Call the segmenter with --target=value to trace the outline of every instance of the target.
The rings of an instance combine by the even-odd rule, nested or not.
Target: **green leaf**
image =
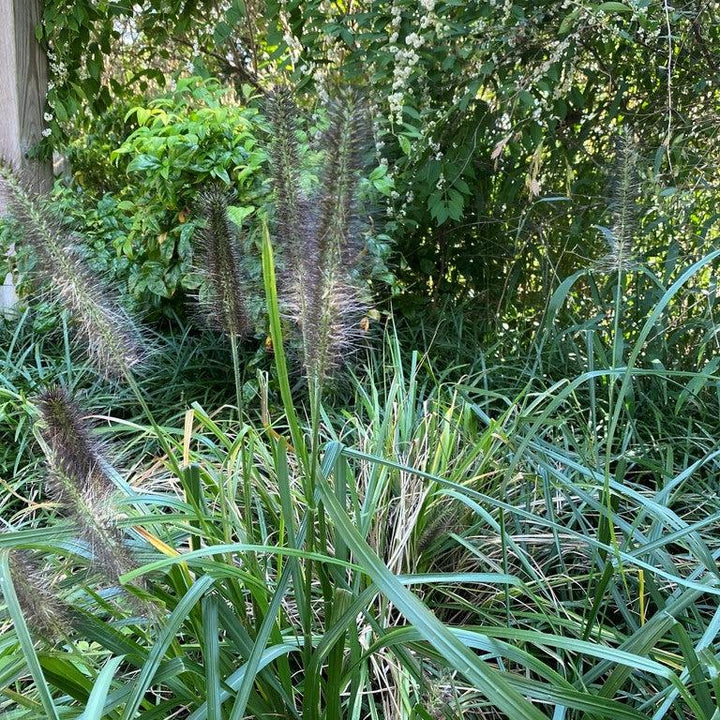
[[[55,117],[57,121],[62,123],[68,121],[68,114],[64,105],[59,99],[55,99],[52,107]]]
[[[581,9],[576,9],[567,15],[563,20],[560,25],[558,32],[559,36],[563,36],[570,32],[573,26],[581,15]]]
[[[241,228],[244,219],[254,213],[256,209],[254,205],[248,205],[246,206],[228,206],[227,211],[227,215],[231,222]]]
[[[390,197],[394,188],[394,182],[392,178],[386,176],[372,182],[373,186],[378,192],[387,197]]]
[[[124,659],[124,656],[109,659],[96,679],[91,693],[84,711],[78,720],[101,720],[105,714],[104,710],[107,697],[115,672]]]
[[[608,13],[632,13],[633,9],[627,5],[623,3],[619,2],[602,2],[597,8],[598,11],[602,11]]]
[[[246,8],[244,0],[234,0],[232,4],[228,9],[225,15],[226,22],[233,26],[236,25],[246,17]]]
[[[232,26],[228,22],[221,20],[214,29],[213,34],[213,39],[217,45],[221,45],[229,38],[232,33]]]
[[[101,59],[93,58],[88,58],[86,64],[89,75],[93,78],[99,80],[101,76],[103,68],[103,64]]]
[[[157,157],[145,154],[141,154],[134,158],[128,165],[127,170],[128,172],[137,171],[141,172],[159,168],[161,164]]]

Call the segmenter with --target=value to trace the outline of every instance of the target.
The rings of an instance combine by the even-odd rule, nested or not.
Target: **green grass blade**
[[[284,569],[260,629],[245,667],[245,671],[239,685],[235,701],[230,716],[230,720],[240,720],[244,717],[247,705],[255,678],[260,669],[260,664],[265,652],[267,643],[272,632],[292,575],[291,566],[287,565]]]
[[[191,586],[172,612],[158,636],[155,644],[150,652],[146,661],[135,684],[135,688],[123,715],[123,720],[132,720],[140,705],[168,649],[182,624],[186,621],[188,614],[204,594],[214,583],[214,579],[208,576],[204,576],[199,579]]]
[[[270,646],[261,654],[253,677],[260,671],[279,658],[287,655],[292,652],[299,652],[300,648],[296,645],[284,644]],[[248,672],[248,664],[246,663],[225,680],[224,686],[233,690],[237,690],[243,682]],[[187,718],[187,720],[207,720],[208,714],[207,703],[204,703]],[[221,703],[231,697],[231,692],[223,686],[219,698]]]
[[[185,564],[192,566],[199,560],[206,557],[229,553],[245,553],[250,552],[293,557],[325,563],[349,569],[359,570],[359,566],[325,555],[292,548],[277,547],[269,545],[256,545],[244,543],[229,543],[210,546],[176,556],[163,558],[132,570],[122,575],[120,579],[123,584],[148,573],[174,566]],[[217,568],[222,568],[225,564],[216,562]],[[212,564],[196,563],[206,568]],[[234,569],[229,568],[228,574]]]
[[[307,462],[304,450],[305,445],[304,436],[300,422],[296,412],[289,380],[289,373],[284,350],[281,319],[277,291],[276,279],[272,245],[268,228],[264,222],[262,240],[262,262],[266,299],[275,364],[277,369],[277,378],[293,444],[301,461]]]
[[[204,640],[203,664],[205,669],[206,691],[208,714],[208,720],[221,720],[220,693],[221,688],[220,665],[220,652],[218,632],[218,599],[211,595],[204,597],[202,605],[202,613]]]
[[[109,659],[95,680],[93,687],[84,711],[78,720],[100,720],[105,714],[105,706],[107,698],[115,672],[124,659],[122,656]]]
[[[369,546],[351,522],[325,477],[318,477],[319,489],[328,514],[332,519],[336,529],[377,587],[413,625],[427,641],[432,643],[447,661],[501,710],[514,720],[546,720],[546,716],[509,685],[501,672],[484,664],[443,624],[433,614],[414,594],[401,584]],[[339,457],[343,447],[337,443],[331,443],[328,447],[328,453],[335,454],[340,462],[345,462]]]

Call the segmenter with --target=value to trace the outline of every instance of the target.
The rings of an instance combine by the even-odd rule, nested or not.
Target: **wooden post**
[[[41,139],[44,122],[43,118],[47,85],[47,59],[35,35],[35,29],[41,20],[42,0],[0,0],[0,157],[22,171],[24,176],[38,189],[50,189],[52,178],[51,164],[34,161],[29,158],[30,148]],[[0,289],[0,312],[14,304],[16,297],[12,278],[9,273]],[[5,210],[0,198],[0,216]]]

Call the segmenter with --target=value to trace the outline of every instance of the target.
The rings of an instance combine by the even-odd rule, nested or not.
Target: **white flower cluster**
[[[401,121],[403,104],[406,94],[414,94],[418,91],[419,83],[410,81],[420,60],[419,50],[433,44],[433,34],[436,39],[441,39],[451,32],[451,27],[442,21],[435,11],[437,0],[421,0],[417,3],[404,2],[409,12],[403,15],[403,0],[396,0],[390,9],[391,18],[388,28],[388,50],[394,57],[394,62],[392,91],[388,98],[390,109],[390,120]],[[417,27],[401,38],[401,25],[404,18],[412,17]],[[422,81],[422,77],[417,77],[413,80]],[[408,9],[414,4],[414,11]]]
[[[52,110],[52,104],[50,94],[56,89],[56,84],[62,85],[68,80],[68,68],[66,64],[58,59],[56,54],[50,49],[47,54],[49,63],[50,76],[54,78],[47,83],[46,100]],[[54,118],[53,112],[44,112],[44,121],[49,124]],[[52,129],[47,127],[42,130],[41,134],[43,138],[49,138],[52,134]]]
[[[52,50],[49,50],[47,54],[48,56],[50,72],[55,82],[59,83],[61,85],[68,79],[68,67],[64,62],[60,61]]]
[[[399,29],[402,22],[402,10],[398,5],[393,5],[391,12],[392,18],[390,24],[390,28],[389,43],[392,45],[398,42],[399,34]]]
[[[278,18],[283,29],[283,39],[288,49],[293,65],[296,65],[302,55],[303,47],[302,43],[295,35],[292,30],[289,14],[283,8],[279,13]]]
[[[391,116],[391,120],[394,119],[401,123],[402,119],[402,115],[404,98],[404,92],[396,92],[388,95],[388,101],[390,108]]]
[[[424,45],[425,41],[424,37],[414,32],[407,35],[405,39],[405,43],[413,48],[418,49]]]
[[[411,33],[408,37],[410,47],[404,48],[392,45],[391,50],[395,57],[395,65],[393,71],[392,93],[388,97],[392,118],[402,123],[402,112],[404,97],[408,90],[409,80],[415,67],[421,58],[416,51],[424,42],[421,37]],[[420,40],[418,45],[415,37]]]

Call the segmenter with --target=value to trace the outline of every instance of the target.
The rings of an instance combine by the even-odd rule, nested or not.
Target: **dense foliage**
[[[0,714],[10,720],[240,720],[244,718],[450,720],[492,718],[518,720],[718,720],[720,604],[720,424],[716,288],[717,246],[718,3],[461,0],[144,0],[47,0],[38,39],[50,50],[51,72],[45,145],[63,155],[65,168],[50,196],[36,195],[12,169],[0,164],[0,190],[11,215],[0,220],[0,251],[18,280],[19,304],[0,327]]]
[[[236,69],[234,80],[267,89],[282,72],[313,97],[339,81],[363,86],[375,101],[374,126],[379,157],[389,167],[389,230],[404,261],[403,279],[417,291],[452,294],[483,293],[490,307],[507,306],[518,289],[544,296],[553,280],[602,255],[603,240],[591,225],[604,224],[606,173],[619,127],[634,135],[644,159],[643,232],[640,252],[650,259],[662,258],[667,249],[663,230],[672,227],[674,255],[697,255],[714,216],[709,188],[715,181],[717,149],[712,120],[717,109],[717,3],[585,2],[462,2],[458,0],[394,0],[386,2],[248,2],[182,3],[175,0],[154,0],[132,16],[133,48],[155,43],[166,57],[166,71],[186,61],[229,77],[228,62]],[[128,19],[132,11],[121,3],[99,4],[60,32],[46,20],[46,38],[59,52],[74,53],[61,66],[90,69],[93,56],[72,39],[86,33],[118,50],[129,42],[111,21],[119,14]],[[134,54],[135,74],[105,76],[103,90],[119,98],[128,92],[141,70]],[[55,85],[54,92],[74,97],[83,83],[75,78]],[[89,97],[100,97],[89,73]],[[187,50],[170,58],[169,47]]]

